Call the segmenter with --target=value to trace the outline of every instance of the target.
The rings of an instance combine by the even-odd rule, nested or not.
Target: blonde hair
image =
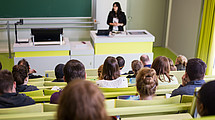
[[[137,91],[139,92],[140,96],[150,96],[155,94],[156,89],[158,85],[158,81],[157,79],[156,72],[153,68],[149,68],[145,67],[140,70],[139,71],[136,77],[136,83]]]
[[[187,65],[187,58],[183,55],[178,55],[176,59],[177,63],[182,65],[185,66]]]
[[[110,118],[107,115],[104,103],[104,97],[103,95],[97,86],[92,83],[92,82],[84,80],[74,80],[69,83],[62,92],[61,96],[60,97],[59,105],[57,113],[57,119],[60,120],[106,120]]]
[[[103,68],[103,64],[99,66],[98,71],[98,79],[101,80],[103,79],[102,74]]]

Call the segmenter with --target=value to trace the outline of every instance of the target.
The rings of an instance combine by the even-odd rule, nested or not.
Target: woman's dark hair
[[[55,68],[55,75],[57,79],[59,79],[63,78],[64,74],[63,73],[64,64],[58,64]]]
[[[138,60],[133,60],[131,66],[135,76],[137,75],[139,70],[142,68],[143,68],[143,64]]]
[[[118,63],[116,59],[117,58],[115,58],[111,56],[110,56],[106,58],[104,63],[103,68],[102,75],[105,80],[113,80],[118,78],[119,76],[120,78],[120,71]]]
[[[119,14],[120,13],[122,12],[121,6],[119,2],[114,2],[113,4],[113,8],[114,6],[115,4],[118,8],[117,13],[115,13],[114,9],[112,9],[113,14],[114,12],[114,17],[120,17]]]
[[[13,76],[11,72],[7,70],[1,70],[0,73],[0,93],[3,94],[7,92],[8,91],[13,89],[13,83],[14,81]]]
[[[105,107],[104,102],[104,97],[103,95],[97,86],[92,83],[92,82],[84,80],[75,80],[71,82],[70,82],[64,89],[60,97],[59,105],[57,113],[57,116],[58,120],[107,120],[108,118]]]
[[[144,96],[150,96],[155,94],[157,86],[158,86],[158,82],[156,74],[156,71],[152,68],[145,67],[140,70],[139,71],[136,77],[136,84],[137,90],[142,98],[143,95]]]
[[[119,56],[117,57],[116,58],[118,62],[118,64],[120,68],[120,70],[124,67],[125,61],[123,57]]]
[[[164,75],[166,75],[168,79],[168,82],[171,82],[171,79],[169,74],[170,70],[170,65],[167,57],[163,56],[157,56],[159,57],[155,58],[152,64],[151,68],[152,68],[156,71],[156,75],[157,74],[160,81],[162,82],[166,81]],[[163,75],[164,80],[163,81],[160,77],[160,75]]]
[[[177,69],[172,60],[173,59],[168,58],[170,66],[170,71],[177,71]]]
[[[215,90],[215,80],[212,81],[208,82],[204,84],[198,92],[198,96],[200,97],[197,97],[197,104],[200,103],[204,104],[203,105],[203,110],[204,112],[199,114],[202,116],[204,116],[215,115],[215,109],[214,111],[215,105],[215,94],[214,96]]]
[[[28,75],[28,73],[26,67],[22,65],[15,65],[13,68],[12,72],[14,80],[14,82],[15,80],[17,85],[21,85],[25,82],[24,81]]]
[[[26,67],[28,73],[29,71],[30,66],[28,62],[28,60],[27,62],[24,58],[18,62],[18,65],[22,65]]]

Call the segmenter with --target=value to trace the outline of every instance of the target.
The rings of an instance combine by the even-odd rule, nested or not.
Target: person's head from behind
[[[215,115],[215,109],[214,111],[215,105],[215,95],[214,97],[215,89],[215,81],[210,81],[210,82],[203,84],[203,85],[199,91],[198,90],[197,101],[197,110],[200,115],[200,116],[204,116]]]
[[[18,62],[18,65],[22,65],[26,67],[28,72],[29,72],[30,68],[30,66],[28,62],[28,60],[27,62],[24,58]]]
[[[181,65],[186,66],[187,62],[187,58],[183,55],[178,55],[175,62],[175,65]]]
[[[64,64],[58,64],[55,68],[55,75],[57,79],[63,79],[64,74],[63,73]]]
[[[113,3],[113,7],[112,11],[117,12],[117,13],[121,11],[121,9],[122,11],[121,6],[119,2],[115,2]]]
[[[139,71],[136,77],[136,84],[137,90],[140,95],[140,99],[145,99],[143,100],[152,99],[156,91],[157,85],[158,87],[158,82],[155,70],[151,68],[150,68],[145,67],[140,70]]]
[[[13,76],[11,72],[7,70],[1,70],[0,73],[0,94],[9,93],[17,92],[16,91],[15,87],[16,89],[16,82],[14,82]]]
[[[139,70],[142,68],[143,68],[143,67],[142,63],[138,60],[133,60],[131,65],[132,69],[132,70],[134,73],[134,75],[137,75]]]
[[[21,85],[25,83],[26,85],[28,81],[28,72],[26,67],[22,65],[17,65],[13,66],[12,72],[14,80],[14,82],[15,80],[17,85]]]
[[[190,81],[199,80],[203,80],[203,78],[204,78],[207,66],[201,59],[197,58],[191,58],[193,59],[189,59],[187,64],[185,72],[185,76],[186,78],[188,77]]]
[[[101,66],[98,68],[98,79],[100,80],[104,79],[102,77],[103,65],[99,65]]]
[[[0,70],[2,70],[2,65],[0,61]]]
[[[64,78],[65,82],[69,83],[71,81],[75,79],[84,79],[86,78],[85,69],[84,65],[79,61],[77,60],[71,59],[73,60],[69,60],[64,67],[63,71],[64,73]]]
[[[168,58],[170,66],[170,71],[176,71],[177,69],[172,60],[173,59]]]
[[[162,80],[160,76],[161,75],[166,75],[169,80],[168,80],[168,82],[172,82],[171,81],[169,74],[170,70],[170,66],[168,58],[164,56],[157,56],[159,57],[155,58],[152,64],[151,68],[153,68],[156,72],[157,76],[158,74],[159,81],[160,79],[163,83],[163,81],[167,81],[167,80]]]
[[[92,83],[93,82],[82,80],[75,80],[71,82],[64,88],[64,89],[60,98],[59,107],[58,106],[57,116],[58,120],[107,120],[107,114],[104,105],[104,97],[103,95],[97,86]]]
[[[110,56],[106,58],[104,62],[103,68],[102,75],[105,80],[113,80],[118,78],[119,76],[120,78],[120,71],[117,60],[115,60],[117,59],[111,56]]]
[[[149,61],[149,56],[144,54],[140,57],[140,61],[142,62],[143,66],[148,64],[150,60]]]
[[[119,56],[115,58],[117,59],[120,70],[122,70],[123,66],[124,68],[125,62],[125,61],[123,57]]]

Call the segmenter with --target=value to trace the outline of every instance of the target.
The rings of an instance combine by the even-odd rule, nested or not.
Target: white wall
[[[97,27],[97,29],[107,29],[110,27],[107,24],[107,19],[109,12],[110,11],[111,11],[113,7],[113,3],[115,2],[119,2],[121,6],[123,13],[124,11],[126,15],[127,5],[127,0],[97,0],[96,5],[96,19],[99,23]]]
[[[182,54],[189,58],[195,57],[196,50],[198,46],[197,47],[198,35],[199,25],[201,14],[201,6],[202,0],[172,0],[172,7],[170,21],[169,37],[167,47],[171,50],[177,54]]]

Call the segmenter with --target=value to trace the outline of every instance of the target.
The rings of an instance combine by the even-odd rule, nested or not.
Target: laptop
[[[63,43],[63,38],[62,36],[63,32],[63,28],[33,28],[31,29],[31,33],[33,36],[33,44],[36,45],[62,45]]]
[[[98,36],[109,36],[110,31],[108,30],[97,30],[99,31],[95,34]]]

